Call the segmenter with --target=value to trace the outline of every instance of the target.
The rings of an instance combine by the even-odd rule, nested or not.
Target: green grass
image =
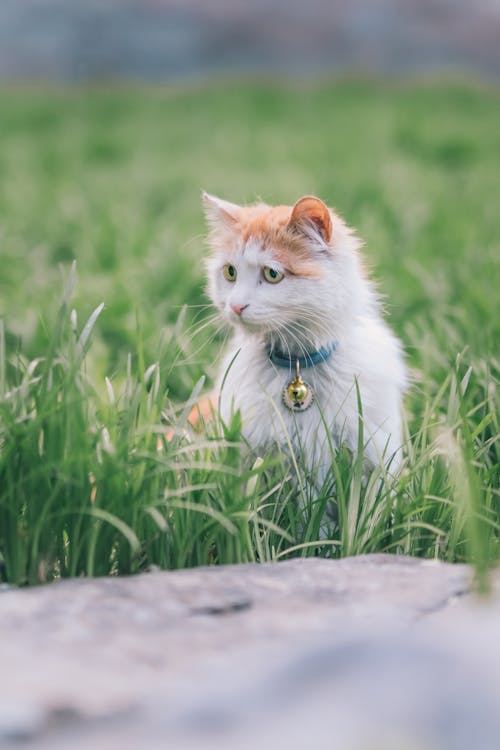
[[[390,88],[376,83],[349,83],[304,87],[246,85],[205,89],[48,92],[3,91],[0,113],[0,357],[0,578],[17,583],[44,581],[57,576],[139,571],[153,565],[168,567],[281,558],[291,554],[342,555],[386,551],[473,562],[481,575],[500,554],[498,371],[500,219],[497,196],[500,167],[500,92],[441,83]],[[235,201],[293,202],[301,194],[316,193],[335,206],[366,240],[365,253],[385,296],[389,321],[404,342],[414,382],[407,400],[407,435],[404,470],[396,483],[375,475],[363,483],[360,464],[342,453],[331,457],[341,524],[324,544],[317,543],[323,509],[331,494],[327,483],[318,498],[311,497],[298,455],[290,467],[279,454],[250,459],[240,444],[240,425],[215,422],[201,435],[186,434],[187,403],[214,374],[223,340],[202,324],[207,301],[203,293],[203,222],[199,197],[201,187]],[[78,284],[70,264],[77,260]]]

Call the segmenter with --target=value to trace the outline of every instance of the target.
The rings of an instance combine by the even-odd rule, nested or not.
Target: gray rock
[[[385,555],[373,555],[336,561],[299,559],[274,564],[231,566],[145,574],[128,578],[83,579],[58,582],[45,587],[0,592],[0,660],[4,693],[0,709],[0,745],[10,747],[63,749],[144,747],[207,748],[340,748],[348,750],[498,749],[500,733],[500,648],[497,635],[500,622],[499,578],[494,578],[494,592],[488,602],[479,602],[471,591],[471,571],[466,567]]]

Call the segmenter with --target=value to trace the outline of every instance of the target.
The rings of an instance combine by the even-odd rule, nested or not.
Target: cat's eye
[[[234,265],[230,264],[225,264],[223,267],[223,274],[227,281],[233,282],[236,280],[237,274],[236,268]]]
[[[280,282],[284,278],[284,274],[268,266],[264,266],[263,271],[263,275],[266,281],[272,284],[276,284]]]

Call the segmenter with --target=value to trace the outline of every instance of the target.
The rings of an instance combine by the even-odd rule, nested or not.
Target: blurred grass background
[[[99,378],[121,368],[129,351],[134,351],[138,317],[147,359],[154,361],[160,329],[174,322],[182,305],[207,303],[203,293],[204,226],[199,198],[201,187],[238,203],[257,199],[291,204],[302,194],[316,193],[338,210],[366,241],[365,253],[386,298],[389,317],[408,348],[410,363],[431,373],[447,369],[457,353],[469,346],[472,357],[493,355],[499,336],[498,303],[500,242],[498,179],[500,163],[500,97],[497,91],[456,84],[393,86],[373,83],[347,82],[336,84],[294,86],[237,85],[161,90],[3,91],[0,115],[0,306],[10,337],[19,337],[28,356],[38,355],[57,308],[63,268],[76,258],[79,276],[76,305],[83,316],[105,301],[93,354]],[[191,380],[210,366],[217,346],[194,363]],[[184,376],[175,382],[175,392],[182,398],[191,388]]]
[[[152,562],[164,566],[275,558],[278,550],[306,541],[312,554],[317,525],[301,536],[292,500],[272,511],[287,536],[266,537],[265,548],[249,534],[248,475],[226,445],[210,457],[244,476],[239,484],[194,466],[184,479],[169,464],[167,481],[153,456],[165,393],[175,405],[188,397],[202,373],[213,377],[223,341],[207,327],[187,346],[188,330],[202,321],[208,301],[203,292],[204,225],[200,202],[201,188],[236,202],[292,203],[301,195],[314,193],[336,208],[366,241],[365,254],[385,298],[388,319],[404,343],[414,380],[407,404],[411,440],[407,450],[407,472],[396,490],[394,515],[386,496],[378,499],[384,515],[381,521],[372,495],[369,515],[358,498],[363,528],[343,526],[334,554],[387,550],[481,562],[497,557],[500,520],[498,496],[499,438],[497,387],[498,382],[500,217],[498,191],[500,160],[500,94],[497,89],[443,81],[400,85],[364,80],[317,84],[239,83],[161,88],[3,89],[0,118],[0,314],[6,329],[7,376],[17,363],[44,356],[53,344],[63,279],[76,259],[79,279],[74,298],[80,328],[99,303],[106,305],[93,331],[84,369],[100,396],[85,389],[65,390],[73,376],[72,364],[61,385],[65,408],[38,384],[25,363],[11,382],[30,384],[15,410],[10,395],[3,402],[0,509],[5,520],[3,548],[8,580],[44,580],[53,575],[136,570]],[[130,400],[131,366],[141,380],[145,368],[161,359],[164,373],[155,388],[155,409],[146,391],[137,397],[146,415],[141,423]],[[144,503],[165,502],[167,491],[187,500],[190,509],[171,526],[147,505],[156,530],[143,523]],[[106,399],[105,376],[117,391],[125,383],[122,414],[114,415],[98,398]],[[107,424],[118,449],[103,462],[103,447],[94,436]],[[118,537],[133,542],[135,553],[117,562]],[[137,468],[133,461],[148,429],[147,462]],[[81,531],[81,513],[101,514],[91,530]],[[197,521],[201,508],[218,521],[213,527]],[[340,469],[349,498],[350,468]],[[190,306],[181,328],[175,326],[184,305]],[[47,432],[45,421],[58,418],[57,429]],[[48,506],[61,509],[56,525]],[[181,344],[161,348],[173,335]],[[443,448],[441,428],[448,430],[448,444]],[[237,426],[225,438],[238,441]],[[64,513],[80,519],[70,527]],[[166,534],[163,546],[157,540],[158,529]],[[108,521],[114,533],[100,531]],[[190,490],[197,484],[217,489]]]

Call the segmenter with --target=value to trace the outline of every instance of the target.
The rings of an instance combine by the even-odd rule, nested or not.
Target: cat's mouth
[[[239,317],[241,318],[231,320],[231,323],[240,329],[242,329],[254,333],[260,332],[266,328],[265,324],[261,321],[257,321],[248,317]]]
[[[253,332],[259,332],[266,328],[266,322],[254,315],[246,309],[239,311],[230,310],[225,313],[229,323],[238,328]]]

